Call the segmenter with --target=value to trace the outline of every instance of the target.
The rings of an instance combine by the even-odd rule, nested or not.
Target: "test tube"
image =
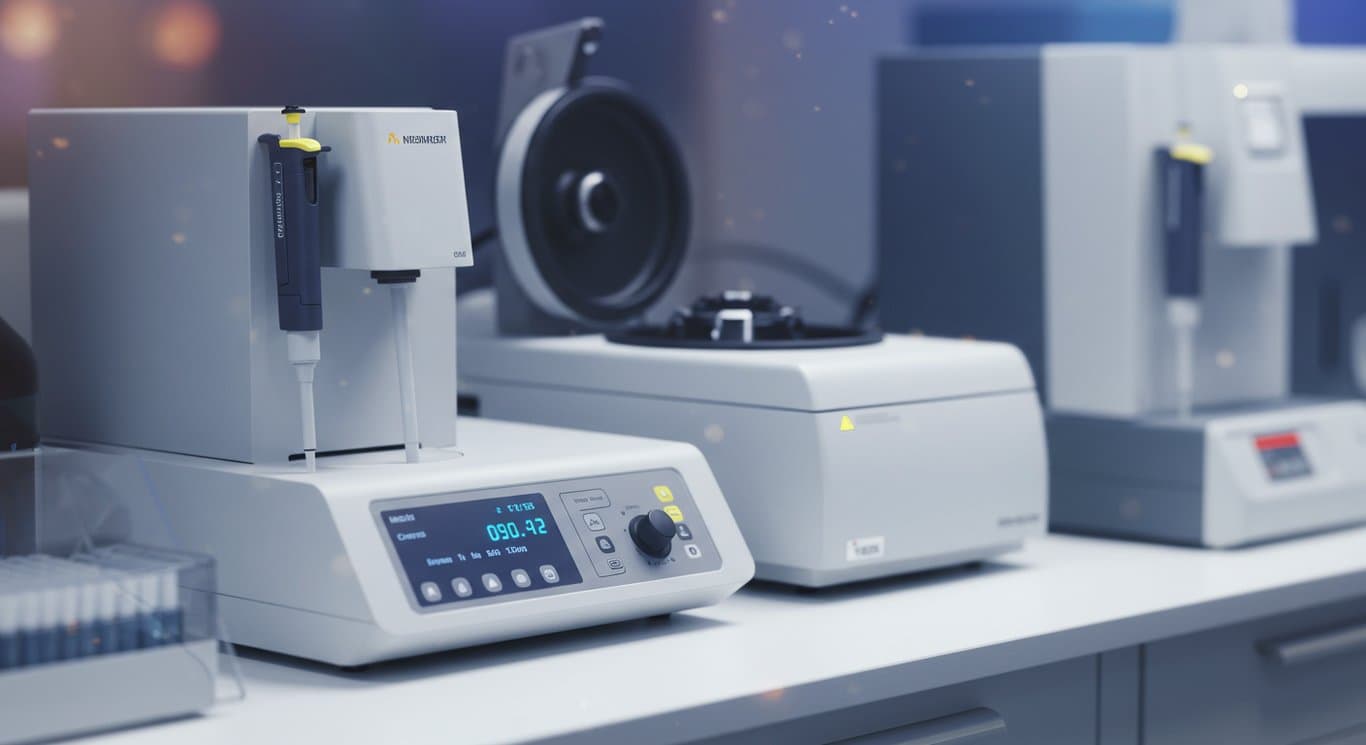
[[[188,557],[131,546],[117,546],[82,554],[66,559],[40,555],[0,558],[0,670],[177,643],[183,640],[184,619],[179,586],[181,569],[193,563]]]
[[[16,666],[23,666],[33,664],[38,655],[35,645],[40,621],[38,588],[31,578],[10,566],[5,568],[11,582],[15,589],[14,596],[14,603],[16,620],[15,625]]]
[[[33,565],[44,573],[45,579],[56,592],[55,601],[54,630],[56,645],[56,660],[74,659],[83,656],[80,642],[81,626],[79,616],[80,610],[81,578],[73,562],[42,555],[32,557]]]
[[[0,671],[18,667],[20,663],[19,614],[20,590],[19,583],[7,572],[0,572]]]
[[[180,571],[192,563],[186,556],[143,547],[121,544],[107,549],[109,553],[138,560],[158,575],[159,585],[157,611],[167,644],[183,642],[184,611],[180,597]]]
[[[97,638],[100,607],[99,588],[101,578],[98,568],[70,560],[49,558],[47,563],[61,568],[66,577],[70,587],[64,594],[63,618],[66,624],[62,652],[64,659],[79,658],[99,653],[99,647]]]
[[[173,571],[168,570],[164,562],[158,562],[140,557],[107,550],[101,550],[94,553],[77,557],[124,573],[134,579],[124,591],[134,593],[137,612],[137,635],[139,647],[151,647],[164,645],[173,641],[167,603],[176,601],[175,594],[178,589]],[[166,588],[167,583],[163,577],[170,573],[170,592]]]
[[[54,582],[53,572],[34,556],[15,557],[13,564],[15,569],[26,576],[33,588],[30,594],[33,600],[31,627],[25,637],[24,650],[24,665],[46,664],[60,660],[60,646],[59,630],[63,588]]]

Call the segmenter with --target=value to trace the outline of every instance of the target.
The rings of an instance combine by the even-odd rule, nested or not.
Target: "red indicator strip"
[[[1262,452],[1294,448],[1300,447],[1300,441],[1297,433],[1291,432],[1260,436],[1255,438],[1255,444],[1258,450]]]

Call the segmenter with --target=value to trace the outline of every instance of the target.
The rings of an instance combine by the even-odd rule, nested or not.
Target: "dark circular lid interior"
[[[664,325],[634,325],[606,335],[611,342],[644,346],[722,349],[808,349],[865,345],[881,341],[883,335],[880,329],[815,324],[807,323],[798,308],[781,304],[772,297],[744,292],[729,292],[699,298],[690,307],[677,310]],[[747,341],[720,330],[722,312],[727,310],[747,312],[752,320],[752,338]]]
[[[531,138],[524,167],[521,195],[527,244],[537,268],[552,291],[569,309],[588,319],[603,322],[623,321],[637,316],[654,303],[674,279],[686,251],[689,214],[687,180],[674,142],[659,120],[625,88],[595,80],[572,88],[548,110]]]

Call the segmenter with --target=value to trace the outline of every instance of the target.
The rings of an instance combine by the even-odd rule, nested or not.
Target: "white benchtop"
[[[230,743],[265,742],[480,743],[562,738],[576,741],[674,743],[818,713],[1264,616],[1366,595],[1366,527],[1240,550],[1212,551],[1053,535],[985,566],[809,593],[766,585],[751,586],[721,605],[663,619],[635,622],[374,666],[364,672],[348,672],[258,652],[241,661],[249,692],[244,702],[223,704],[201,717],[127,730],[99,739],[109,743]]]

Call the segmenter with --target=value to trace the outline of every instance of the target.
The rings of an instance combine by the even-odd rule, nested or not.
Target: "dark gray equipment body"
[[[1292,385],[1297,393],[1340,396],[1366,395],[1353,375],[1354,325],[1366,315],[1366,113],[1334,115],[1309,115],[1304,118],[1305,136],[1315,197],[1319,239],[1316,244],[1298,247],[1294,257]]]
[[[932,53],[883,59],[878,66],[878,297],[882,327],[889,332],[918,332],[938,336],[965,336],[1008,341],[1021,348],[1029,360],[1041,395],[1046,399],[1043,275],[1043,178],[1040,59],[1037,49],[978,57]],[[990,101],[983,102],[982,89],[991,89]]]

